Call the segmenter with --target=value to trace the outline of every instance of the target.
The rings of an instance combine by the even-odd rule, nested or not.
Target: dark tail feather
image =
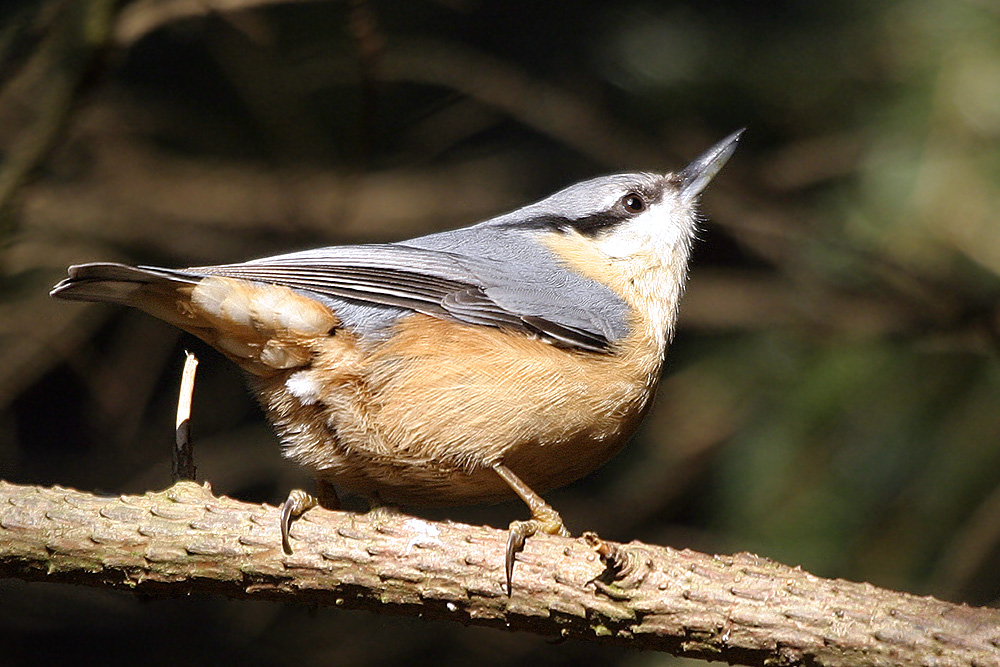
[[[116,263],[90,263],[71,266],[68,271],[68,277],[56,285],[50,292],[50,296],[69,300],[107,302],[133,306],[145,309],[145,297],[184,284],[196,284],[200,278],[182,272],[152,267],[134,267]]]

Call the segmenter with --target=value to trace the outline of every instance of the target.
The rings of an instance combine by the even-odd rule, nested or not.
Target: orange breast
[[[510,490],[488,467],[501,461],[538,492],[563,485],[593,470],[618,450],[635,429],[647,405],[659,373],[660,353],[655,341],[627,340],[615,354],[597,354],[561,349],[519,334],[414,314],[403,319],[389,340],[363,355],[350,337],[340,335],[314,339],[314,359],[310,368],[257,380],[263,401],[284,439],[287,454],[331,481],[363,494],[377,493],[383,500],[408,504],[452,504],[493,501],[512,496]]]

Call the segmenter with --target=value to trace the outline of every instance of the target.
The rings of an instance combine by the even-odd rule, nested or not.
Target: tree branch
[[[716,556],[634,543],[628,545],[548,536],[534,536],[518,559],[512,598],[504,594],[503,558],[505,533],[491,528],[428,521],[393,513],[354,514],[313,509],[293,526],[295,554],[282,555],[276,508],[214,496],[209,487],[182,481],[164,492],[106,498],[68,489],[21,486],[0,481],[0,576],[128,589],[148,595],[219,594],[236,598],[265,598],[414,615],[557,636],[625,643],[636,647],[741,664],[1000,666],[1000,613],[840,580],[826,580],[754,555]]]

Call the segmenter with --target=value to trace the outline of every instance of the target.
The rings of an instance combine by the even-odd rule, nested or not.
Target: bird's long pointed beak
[[[741,136],[747,128],[742,128],[720,141],[693,161],[678,174],[681,180],[680,197],[684,202],[689,203],[695,199],[705,188],[713,178],[723,167],[734,152]]]

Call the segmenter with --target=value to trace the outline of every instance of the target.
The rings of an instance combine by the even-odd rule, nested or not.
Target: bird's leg
[[[508,468],[500,464],[495,464],[493,469],[529,507],[533,518],[526,521],[515,521],[510,524],[506,549],[505,570],[508,595],[512,593],[512,576],[516,554],[523,550],[526,539],[539,531],[549,534],[566,536],[570,535],[557,511],[549,505]]]
[[[295,489],[291,491],[281,507],[280,524],[283,551],[287,554],[292,553],[289,537],[291,523],[310,509],[318,505],[330,509],[340,509],[340,503],[334,487],[331,483],[318,478],[316,482],[317,490],[317,496],[313,496],[300,489]]]

